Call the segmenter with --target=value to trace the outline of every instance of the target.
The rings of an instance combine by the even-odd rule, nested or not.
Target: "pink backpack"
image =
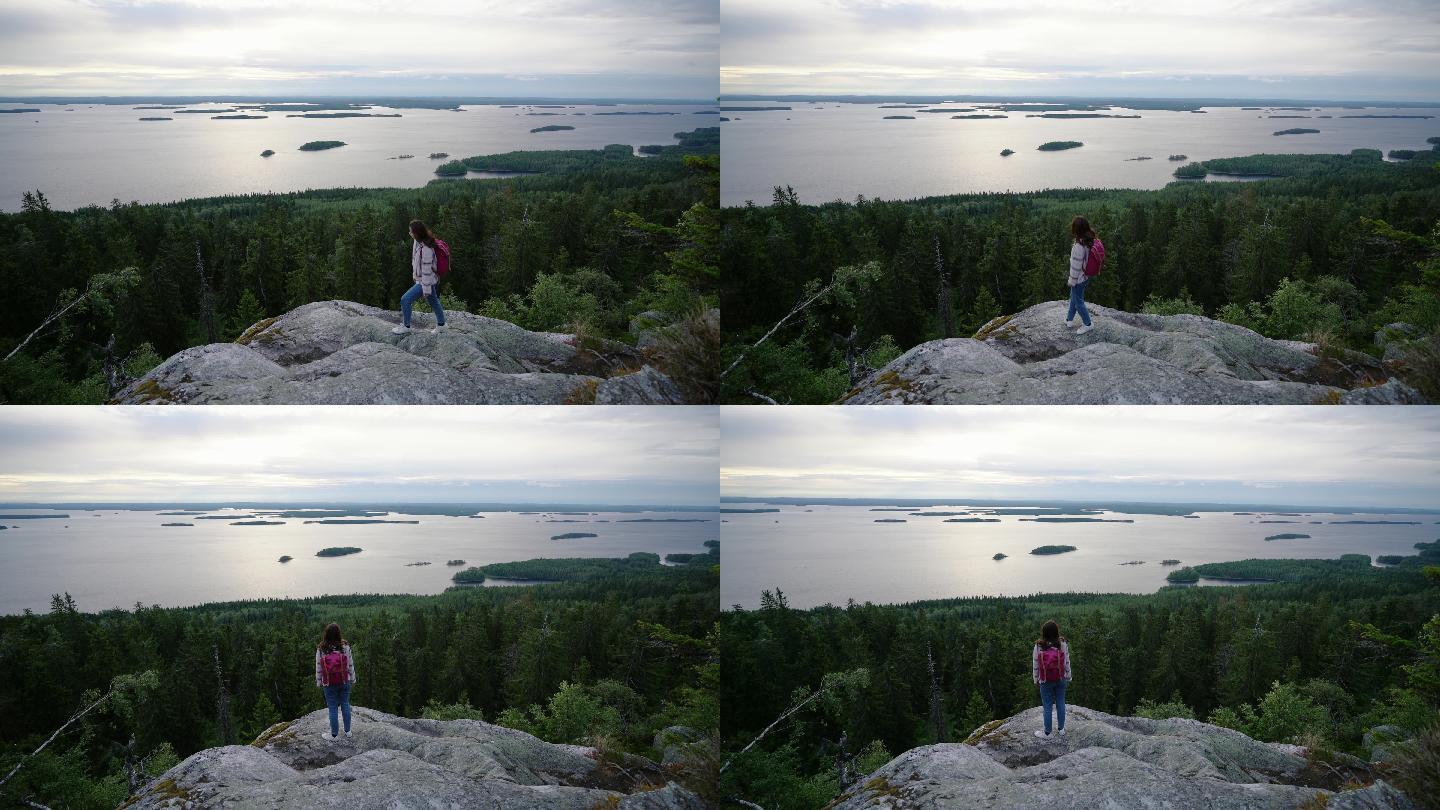
[[[437,277],[443,278],[450,270],[450,250],[447,243],[441,239],[435,238],[436,272]]]
[[[1063,650],[1058,647],[1046,647],[1039,653],[1039,671],[1041,683],[1055,682],[1064,680],[1065,658]]]
[[[349,680],[349,674],[348,659],[344,652],[339,650],[330,650],[323,655],[321,660],[323,681],[325,686],[346,684]]]
[[[1087,252],[1087,256],[1083,274],[1088,278],[1092,278],[1100,273],[1105,257],[1105,249],[1101,240],[1096,236]]]

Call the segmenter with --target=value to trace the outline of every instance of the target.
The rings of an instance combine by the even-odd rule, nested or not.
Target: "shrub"
[[[1440,726],[1432,725],[1407,743],[1396,746],[1391,774],[1393,780],[1421,810],[1435,810],[1440,807]]]
[[[1137,716],[1157,720],[1174,718],[1195,719],[1193,710],[1181,701],[1177,693],[1168,702],[1157,702],[1147,698],[1142,699],[1133,712]]]
[[[690,404],[708,404],[717,402],[719,395],[719,371],[721,344],[720,320],[718,310],[699,310],[691,313],[672,325],[658,331],[653,351],[656,365],[679,385]]]
[[[472,706],[467,702],[444,705],[437,700],[433,699],[423,707],[420,716],[425,719],[438,720],[447,720],[466,719],[482,721],[484,720],[481,710]]]
[[[1167,315],[1188,314],[1201,315],[1205,314],[1203,306],[1193,300],[1188,291],[1182,290],[1180,297],[1164,298],[1154,294],[1147,298],[1141,308],[1141,313],[1157,315]]]

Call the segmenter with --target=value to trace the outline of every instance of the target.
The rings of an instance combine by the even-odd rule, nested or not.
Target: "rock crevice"
[[[1095,329],[1080,336],[1063,324],[1068,303],[1057,301],[1035,305],[1017,314],[994,319],[972,337],[935,340],[914,347],[861,382],[840,401],[844,404],[1419,404],[1425,400],[1414,389],[1392,376],[1389,365],[1366,354],[1347,350],[1325,350],[1314,344],[1266,338],[1246,328],[1196,315],[1145,315],[1090,305]]]

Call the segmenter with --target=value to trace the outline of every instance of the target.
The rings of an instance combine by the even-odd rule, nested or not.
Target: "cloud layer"
[[[488,95],[713,98],[717,85],[719,0],[516,0],[307,0],[301,4],[268,0],[4,0],[0,10],[0,95],[297,94]]]
[[[93,408],[12,406],[0,410],[0,447],[6,448],[0,470],[0,502],[34,501],[375,500],[420,502],[511,501],[649,505],[701,505],[715,503],[718,456],[718,414],[715,408],[619,407],[581,410],[538,406],[506,407],[319,407]]]
[[[1280,97],[1382,100],[1440,100],[1440,5],[1430,0],[1356,3],[1343,0],[1272,0],[1264,3],[1194,0],[1181,4],[1104,0],[1068,5],[1032,0],[786,0],[725,0],[722,7],[722,93],[910,93]]]
[[[1274,503],[1325,506],[1440,506],[1440,406],[1396,409],[1285,407],[899,407],[727,408],[722,412],[722,495],[841,497],[970,497]]]

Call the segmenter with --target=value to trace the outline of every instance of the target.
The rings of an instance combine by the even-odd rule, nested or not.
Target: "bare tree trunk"
[[[207,343],[218,343],[218,335],[215,318],[213,294],[210,282],[206,273],[199,242],[196,238],[195,243],[196,267],[200,285],[200,311],[201,323],[206,333]]]
[[[216,705],[218,730],[223,744],[232,745],[235,741],[235,732],[233,726],[230,709],[230,696],[224,682],[222,670],[220,664],[217,645],[212,645],[212,657],[217,683],[217,694]]]
[[[935,265],[937,277],[937,316],[942,336],[947,339],[955,336],[954,322],[952,310],[950,276],[945,267],[941,254],[939,238],[937,234],[933,239],[935,255]]]
[[[926,649],[927,655],[927,666],[930,682],[930,719],[936,733],[936,742],[943,743],[948,741],[943,715],[943,698],[938,681],[931,643],[927,641]]]
[[[750,351],[756,348],[765,342],[789,320],[828,293],[835,287],[835,281],[822,288],[809,298],[798,303],[784,316],[763,336],[735,359],[720,375],[722,379],[741,363]]]

